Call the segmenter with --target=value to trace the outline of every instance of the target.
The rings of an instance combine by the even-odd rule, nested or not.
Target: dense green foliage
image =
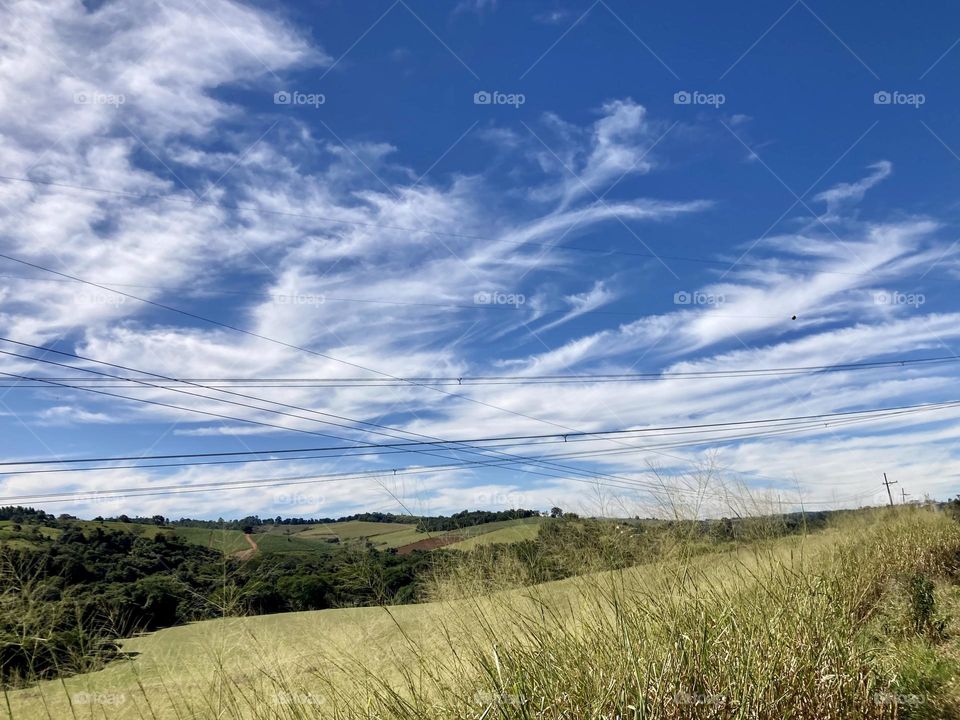
[[[43,512],[5,513],[12,524],[4,530],[6,544],[0,548],[0,578],[4,584],[0,600],[0,683],[9,684],[25,677],[42,677],[84,670],[117,654],[115,639],[138,632],[232,614],[264,613],[415,601],[418,574],[426,561],[424,552],[401,555],[379,551],[361,544],[345,548],[316,543],[327,550],[306,556],[260,553],[250,562],[230,557],[216,550],[187,542],[170,529],[159,529],[151,538],[133,531],[144,529],[136,525],[121,529],[51,517]],[[55,533],[43,533],[40,528],[57,528]]]
[[[284,518],[280,516],[265,519],[255,515],[233,520],[197,520],[186,518],[168,521],[171,526],[212,528],[237,530],[266,525],[288,525],[293,526],[327,524],[352,521],[406,524],[416,525],[419,532],[449,531],[499,521],[536,517],[540,515],[540,511],[523,509],[514,509],[503,511],[465,510],[450,516],[419,516],[377,512],[365,512],[337,518]],[[127,519],[139,523],[154,523],[154,518],[138,518]],[[108,518],[113,521],[122,518]]]

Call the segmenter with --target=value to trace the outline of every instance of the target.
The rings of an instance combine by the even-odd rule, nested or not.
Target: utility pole
[[[902,488],[901,487],[902,503],[904,504],[908,503],[907,502],[906,498],[912,495],[910,493],[906,493],[904,489]]]
[[[884,473],[884,483],[883,483],[886,487],[887,492],[890,506],[892,507],[894,504],[890,487],[893,484],[897,484],[897,481],[888,481],[886,473]]]

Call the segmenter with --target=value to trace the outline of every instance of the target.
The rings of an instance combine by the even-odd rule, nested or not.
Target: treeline
[[[540,510],[512,509],[503,511],[465,510],[450,516],[419,516],[378,512],[367,512],[333,518],[286,518],[279,516],[272,518],[263,518],[253,515],[238,519],[199,520],[187,518],[169,520],[159,516],[146,517],[121,515],[117,517],[103,518],[99,517],[95,520],[201,528],[241,530],[268,525],[292,526],[326,524],[351,521],[408,524],[415,524],[420,532],[446,531],[499,521],[541,516]]]
[[[405,524],[417,522],[419,518],[414,516],[377,512],[368,512],[335,518],[299,518],[295,517],[285,518],[278,516],[271,518],[260,518],[257,514],[238,519],[226,520],[222,518],[215,520],[198,520],[187,518],[182,518],[168,521],[171,526],[194,527],[216,529],[232,529],[239,530],[249,526],[254,528],[265,525],[284,525],[291,526],[325,524],[349,521],[359,521],[389,523],[401,523]]]
[[[13,506],[0,506],[0,521],[11,521],[15,523],[22,523],[27,522],[51,527],[55,527],[58,522],[57,517],[42,510],[38,510],[29,507]]]
[[[503,511],[469,511],[465,510],[450,516],[424,517],[418,519],[418,530],[424,532],[449,531],[494,522],[535,517],[539,517],[541,513],[535,510],[516,509]]]

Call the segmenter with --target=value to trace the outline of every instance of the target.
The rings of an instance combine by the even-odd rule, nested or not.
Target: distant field
[[[406,530],[413,530],[416,526],[412,524],[387,523],[360,521],[341,522],[315,525],[301,533],[301,537],[311,537],[338,536],[342,541],[366,538],[373,538]]]
[[[397,549],[429,539],[454,536],[464,538],[461,542],[452,544],[446,547],[460,547],[466,542],[510,542],[534,537],[538,531],[541,517],[493,522],[446,531],[418,532],[415,524],[384,523],[353,521],[313,526],[299,535],[304,538],[319,538],[337,536],[343,541],[366,539],[375,547],[382,549]],[[477,539],[496,533],[496,538],[485,541]]]
[[[535,539],[539,533],[543,518],[528,518],[526,519],[504,521],[478,526],[478,528],[485,528],[484,532],[476,533],[464,540],[447,546],[450,549],[467,551],[482,545],[501,543],[510,543]]]
[[[261,552],[305,555],[330,551],[333,540],[343,543],[366,541],[379,550],[399,549],[431,538],[462,538],[446,547],[465,550],[485,544],[514,542],[536,537],[542,518],[527,518],[480,524],[450,531],[418,532],[415,524],[350,521],[311,525],[265,525],[258,527],[253,537]],[[173,532],[186,542],[230,554],[248,550],[249,546],[241,530],[181,526],[163,527],[153,525],[112,521],[79,521],[86,534],[98,527],[114,530],[124,530],[148,538],[154,538],[158,532]],[[28,539],[11,537],[11,521],[0,521],[0,543],[8,546],[28,548],[34,546]],[[62,530],[40,526],[39,531],[45,538],[56,538]]]
[[[230,530],[209,528],[181,527],[176,527],[175,532],[177,536],[182,538],[187,542],[218,550],[226,554],[248,549],[249,545],[245,539],[243,533],[237,530]]]
[[[385,523],[362,521],[346,521],[341,522],[308,526],[294,536],[306,542],[319,543],[334,538],[338,539],[341,543],[368,541],[377,549],[385,550],[404,546],[432,536],[425,533],[417,533],[415,525],[402,523]]]
[[[11,546],[24,547],[32,547],[33,545],[29,540],[11,537],[13,533],[12,529],[13,521],[0,521],[0,543]],[[40,534],[46,538],[54,538],[58,536],[61,531],[55,528],[50,528],[41,526],[39,529]]]

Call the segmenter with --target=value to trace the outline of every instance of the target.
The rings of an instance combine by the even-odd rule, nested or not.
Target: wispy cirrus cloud
[[[242,327],[288,345],[242,335],[99,290],[4,264],[0,306],[0,331],[16,339],[68,348],[94,358],[175,377],[367,378],[409,377],[727,369],[850,362],[927,350],[948,353],[958,339],[956,312],[875,302],[876,292],[902,290],[905,275],[921,275],[948,250],[945,221],[933,216],[859,217],[856,206],[876,184],[894,177],[889,161],[874,163],[865,176],[818,193],[832,227],[807,219],[757,243],[746,263],[687,284],[665,276],[655,258],[601,263],[602,253],[578,255],[561,247],[578,238],[588,250],[613,247],[614,231],[670,226],[681,240],[687,222],[713,223],[714,199],[666,192],[648,198],[625,188],[598,202],[620,178],[654,176],[665,164],[651,148],[669,126],[631,98],[610,99],[580,125],[553,112],[511,128],[487,126],[484,136],[517,156],[518,173],[505,177],[497,163],[420,179],[393,137],[334,137],[271,102],[244,104],[245,92],[269,99],[289,72],[329,65],[329,56],[307,36],[270,12],[221,0],[204,5],[85,6],[61,1],[52,13],[21,4],[4,8],[15,51],[0,69],[3,174],[42,182],[0,182],[0,202],[11,218],[0,241],[6,253]],[[292,387],[249,391],[304,410],[278,416],[276,405],[226,406],[224,393],[200,389],[200,397],[141,386],[117,392],[183,407],[150,406],[86,393],[48,390],[16,404],[16,412],[53,444],[67,442],[69,429],[113,422],[123,443],[141,443],[144,436],[245,447],[262,436],[294,443],[292,429],[341,434],[356,442],[382,440],[357,423],[328,424],[332,415],[386,426],[393,437],[462,437],[624,427],[822,412],[950,396],[952,375],[944,365],[905,371],[755,378],[457,387],[439,393],[411,383],[384,387]],[[794,443],[761,439],[723,446],[718,459],[760,488],[783,490],[793,471],[815,456],[825,478],[844,477],[844,497],[874,490],[863,476],[847,478],[851,467],[891,463],[932,493],[951,460],[949,417],[931,426],[920,416],[903,421],[899,437],[811,433]],[[521,492],[530,504],[573,506],[584,498],[582,477],[539,478],[519,471],[472,468],[427,475],[391,491],[437,511],[509,501]],[[146,499],[144,512],[220,515],[249,512],[338,514],[392,501],[376,483],[330,484],[308,505],[285,505],[274,490],[248,488],[228,495]],[[190,468],[167,473],[118,470],[104,477],[48,476],[50,488],[102,489],[271,476],[253,464],[243,468]],[[679,473],[704,459],[702,447],[644,451],[649,442],[635,442],[634,453],[580,461],[580,467],[650,481],[647,463],[658,462]],[[286,464],[276,476],[378,468],[389,485],[396,458]],[[832,487],[806,484],[804,500],[827,502],[839,496]],[[477,305],[475,295],[495,292],[514,297],[514,306]],[[30,478],[11,477],[1,483],[5,496],[31,490]],[[7,358],[10,373],[38,373],[36,362]],[[675,294],[698,291],[714,301],[674,305]],[[272,423],[272,427],[197,415],[198,410]],[[629,450],[608,441],[590,440],[577,448]],[[601,311],[626,299],[624,316]]]

